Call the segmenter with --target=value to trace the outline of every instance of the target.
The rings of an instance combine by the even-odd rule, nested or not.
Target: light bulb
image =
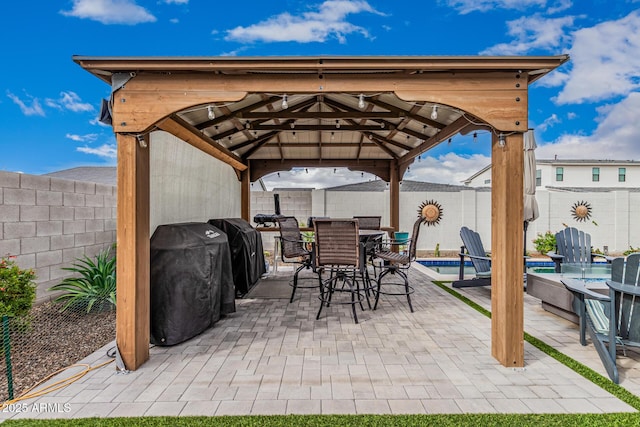
[[[287,94],[284,94],[282,100],[282,109],[287,109],[288,107],[288,99]]]
[[[473,142],[476,143],[477,141],[477,132],[474,132],[473,137]]]
[[[295,138],[296,140],[296,134],[295,130],[292,134],[294,140]]]
[[[335,134],[332,130],[331,135],[331,140],[334,140],[335,136],[334,137]]]
[[[359,97],[358,107],[361,109],[363,109],[365,107],[364,96],[363,94],[360,94]]]
[[[336,120],[336,129],[339,129],[340,128],[340,124],[339,120]]]
[[[434,104],[434,105],[432,109],[431,116],[430,116],[432,120],[436,120],[438,118],[437,105],[438,104]]]
[[[208,115],[209,120],[213,120],[215,119],[215,115],[214,111],[213,106],[210,105],[207,107]]]
[[[500,147],[504,148],[506,143],[505,137],[503,133],[500,133],[499,136],[499,140],[498,142]]]

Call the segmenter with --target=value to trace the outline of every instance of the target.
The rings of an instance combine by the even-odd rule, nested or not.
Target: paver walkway
[[[182,344],[170,347],[152,347],[149,361],[136,371],[128,374],[116,373],[113,364],[90,372],[72,385],[39,398],[22,402],[27,412],[4,412],[1,418],[29,418],[182,415],[281,414],[522,413],[622,412],[635,410],[529,344],[525,343],[525,368],[504,368],[491,356],[489,319],[431,283],[420,266],[415,266],[409,275],[416,288],[413,298],[415,313],[410,313],[405,300],[398,297],[382,297],[377,311],[367,310],[359,313],[360,324],[354,324],[348,307],[335,305],[323,311],[321,320],[314,320],[319,304],[315,290],[300,290],[293,304],[286,299],[246,299],[237,301],[237,312],[224,318],[203,334]],[[540,309],[539,300],[526,296],[525,323],[526,331],[600,372],[604,372],[593,346],[580,347],[575,325]],[[621,384],[638,395],[640,391],[640,373],[630,367],[636,362],[628,357]],[[458,290],[486,307],[490,306],[490,288]],[[108,359],[105,347],[82,362],[95,365]]]

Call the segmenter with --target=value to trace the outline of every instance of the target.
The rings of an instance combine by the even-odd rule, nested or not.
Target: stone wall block
[[[50,250],[50,237],[34,237],[32,238],[27,238],[21,239],[20,252],[22,254],[27,254],[41,252]]]
[[[35,190],[31,189],[23,189],[5,188],[3,198],[5,205],[30,205],[32,206],[36,204]]]
[[[86,232],[100,232],[104,231],[104,220],[87,220],[85,224],[85,226]]]
[[[104,224],[105,230],[106,231],[116,230],[116,220],[114,219],[107,219]]]
[[[112,208],[108,207],[97,207],[95,208],[94,209],[94,219],[97,220],[112,219]]]
[[[91,232],[87,232],[89,233],[84,233],[76,234],[75,237],[75,247],[82,247],[96,244],[95,239],[95,233]]]
[[[0,187],[7,188],[20,188],[20,174],[11,172],[4,171],[0,171]]]
[[[49,221],[49,206],[20,206],[20,221]]]
[[[75,192],[75,184],[73,180],[62,179],[51,177],[51,191],[67,192],[71,193]]]
[[[84,220],[79,220],[77,221],[64,221],[63,224],[63,234],[76,234],[83,233],[86,231],[85,222]]]
[[[110,196],[104,196],[104,206],[107,207],[116,207],[117,205],[117,197],[114,195]]]
[[[63,250],[57,250],[53,251],[40,252],[36,254],[36,262],[35,266],[39,268],[41,267],[57,265],[63,262]]]
[[[71,248],[75,246],[75,235],[71,234],[65,235],[58,235],[50,237],[50,249],[53,250]]]
[[[85,251],[84,247],[78,247],[74,248],[62,249],[62,261],[65,263],[73,263],[79,259],[83,259],[84,255],[85,255]]]
[[[74,219],[77,220],[90,220],[94,219],[94,208],[92,207],[75,207],[74,210]]]
[[[3,232],[4,230],[4,239],[10,239],[32,237],[36,236],[36,222],[12,222],[10,223],[4,223]]]
[[[18,222],[19,220],[20,206],[16,205],[0,205],[0,221],[5,222]]]
[[[99,231],[95,233],[95,243],[98,244],[102,244],[111,243],[115,241],[112,231]]]
[[[85,198],[85,205],[89,207],[103,207],[104,205],[104,195],[86,195]]]
[[[44,236],[50,236],[61,235],[63,231],[63,221],[40,221],[42,222],[37,222],[36,227],[37,232],[36,233],[37,237]]]
[[[75,191],[76,193],[87,194],[95,194],[96,190],[96,184],[91,182],[89,182],[75,181]]]
[[[0,241],[0,257],[16,256],[16,255],[20,254],[20,239],[5,239]]]
[[[110,196],[113,194],[113,190],[114,186],[105,184],[96,183],[95,192],[96,195],[106,195]]]
[[[36,205],[57,206],[62,206],[62,192],[47,191],[37,190],[36,193]]]
[[[83,194],[71,193],[64,192],[66,193],[63,193],[63,205],[66,206],[78,207],[85,206],[85,195]]]
[[[50,220],[74,220],[74,207],[58,206],[51,206],[50,209]]]
[[[24,174],[20,174],[20,187],[24,189],[44,190],[49,191],[51,178],[47,176],[43,176]]]
[[[23,254],[25,255],[20,255],[16,256],[15,261],[18,266],[22,269],[35,269],[36,267],[36,254]]]

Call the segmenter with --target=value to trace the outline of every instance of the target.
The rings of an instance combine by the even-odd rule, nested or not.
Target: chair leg
[[[294,274],[293,282],[293,286],[292,293],[290,299],[290,303],[292,303],[294,299],[295,294],[298,284],[298,277],[299,273],[305,266],[304,264],[299,267],[296,270]]]
[[[405,286],[405,290],[408,303],[410,310],[411,313],[415,312],[414,311],[411,300],[410,295],[410,289],[407,275],[402,271],[398,269],[398,274],[403,277]]]
[[[378,276],[377,283],[376,296],[374,305],[373,310],[376,310],[378,304],[381,291],[381,288],[382,278],[391,271],[390,269],[386,269]]]

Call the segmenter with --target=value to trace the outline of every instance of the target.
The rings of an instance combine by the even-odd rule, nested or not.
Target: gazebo
[[[118,145],[117,270],[117,346],[127,369],[135,370],[149,358],[149,247],[150,227],[149,174],[149,135],[158,130],[165,131],[232,167],[240,183],[240,216],[250,220],[250,183],[270,173],[298,167],[342,167],[372,173],[389,183],[390,226],[399,229],[399,186],[405,172],[417,156],[458,133],[466,134],[483,130],[491,132],[492,174],[492,354],[503,366],[524,367],[523,262],[523,135],[528,129],[528,86],[568,60],[567,55],[552,56],[502,57],[477,56],[377,57],[73,57],[74,62],[111,86],[109,114]]]

